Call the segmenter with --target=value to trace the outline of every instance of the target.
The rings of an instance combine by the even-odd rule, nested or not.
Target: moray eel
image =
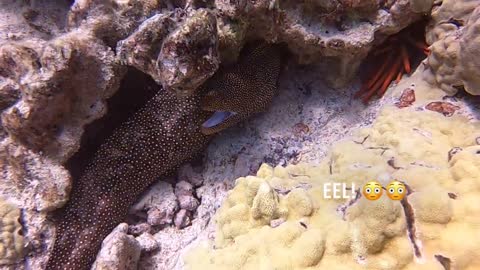
[[[125,122],[121,124],[99,148],[81,177],[74,183],[69,201],[63,210],[58,222],[55,242],[46,266],[46,270],[89,269],[93,263],[103,240],[114,228],[126,218],[129,208],[138,198],[140,194],[160,177],[169,174],[180,165],[205,149],[214,134],[266,109],[275,94],[281,65],[282,51],[281,46],[264,44],[242,51],[239,62],[232,67],[221,69],[200,88],[197,94],[189,97],[179,97],[166,91],[160,91]]]

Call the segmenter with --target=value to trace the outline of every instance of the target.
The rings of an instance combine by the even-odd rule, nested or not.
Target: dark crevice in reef
[[[439,254],[434,255],[434,256],[437,260],[443,267],[446,270],[451,270],[452,267],[451,266],[452,263],[450,258],[444,256]]]
[[[415,217],[413,206],[408,202],[408,195],[409,195],[414,192],[413,191],[410,186],[404,183],[406,187],[407,191],[407,196],[406,196],[401,200],[401,204],[403,208],[406,220],[407,226],[407,234],[410,241],[413,247],[414,255],[417,258],[421,259],[422,257],[420,240],[418,239],[416,234]]]
[[[161,88],[149,76],[133,68],[129,68],[120,85],[119,89],[107,102],[108,110],[105,116],[93,122],[86,126],[85,131],[82,137],[79,151],[72,156],[67,163],[66,167],[70,172],[74,180],[79,179],[89,161],[92,159],[93,155],[102,143],[112,134],[113,130],[123,122],[136,111],[142,107]]]
[[[195,6],[197,8],[215,8],[215,6],[214,1],[210,0],[195,0],[197,1],[193,1],[193,6]]]
[[[375,34],[375,40],[384,40],[382,43],[378,44],[371,49],[370,52],[363,62],[360,69],[360,77],[364,80],[371,77],[373,72],[381,67],[389,55],[393,55],[394,59],[402,58],[400,49],[403,47],[407,50],[410,62],[411,70],[415,70],[421,62],[426,56],[420,48],[421,44],[425,43],[426,27],[428,20],[425,18],[417,22],[412,24],[394,35],[386,37],[381,33]],[[379,62],[379,58],[384,60],[380,61]]]

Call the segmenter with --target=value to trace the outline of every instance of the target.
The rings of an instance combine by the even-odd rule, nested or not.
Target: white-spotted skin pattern
[[[207,118],[208,114],[198,110],[198,97],[191,97],[179,99],[174,95],[161,90],[156,96],[126,122],[114,131],[112,135],[98,150],[82,176],[73,188],[71,197],[57,230],[57,238],[48,264],[47,269],[88,269],[92,263],[100,247],[102,240],[124,219],[129,207],[141,193],[160,176],[164,175],[189,158],[198,153],[207,145],[209,137],[201,134],[199,130],[200,125]]]
[[[120,223],[125,219],[129,208],[143,191],[160,177],[172,172],[180,165],[200,152],[206,147],[211,136],[202,134],[200,127],[213,112],[202,111],[200,104],[201,97],[207,91],[208,85],[221,85],[228,89],[227,93],[235,94],[224,98],[237,100],[230,104],[237,104],[243,100],[249,100],[244,108],[254,112],[262,109],[266,106],[264,98],[251,101],[252,91],[244,91],[247,84],[229,80],[229,75],[219,71],[205,85],[196,95],[189,97],[178,97],[174,94],[161,90],[143,107],[117,128],[110,137],[100,147],[78,181],[74,182],[70,199],[58,224],[55,242],[46,267],[47,270],[88,270],[93,262],[104,238]],[[265,85],[256,85],[255,89],[259,95],[272,96],[275,89],[269,79]],[[243,120],[254,113],[241,113]],[[261,107],[257,110],[251,105]],[[251,54],[248,59],[253,63]],[[240,81],[243,74],[239,71]],[[247,83],[250,78],[243,78]]]

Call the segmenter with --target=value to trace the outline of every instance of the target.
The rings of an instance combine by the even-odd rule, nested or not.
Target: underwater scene
[[[480,0],[0,0],[0,270],[480,270]]]

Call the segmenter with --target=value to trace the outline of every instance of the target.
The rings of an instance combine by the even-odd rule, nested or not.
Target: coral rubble
[[[141,249],[140,245],[133,236],[127,234],[128,228],[128,224],[122,223],[115,228],[105,239],[102,244],[101,252],[97,255],[97,259],[91,269],[94,270],[123,270],[136,269],[138,261],[140,257]]]

